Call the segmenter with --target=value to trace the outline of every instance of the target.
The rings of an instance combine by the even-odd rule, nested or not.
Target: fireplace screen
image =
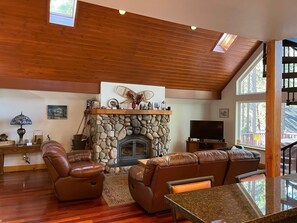
[[[151,147],[150,148],[151,141],[147,138],[146,137],[137,135],[137,136],[133,135],[132,136],[128,136],[123,139],[119,142],[118,149],[118,164],[121,166],[132,165],[136,164],[138,159],[140,159],[149,158],[150,156],[149,152]]]

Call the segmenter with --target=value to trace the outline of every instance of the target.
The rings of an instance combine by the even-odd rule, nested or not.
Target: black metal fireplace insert
[[[142,159],[149,158],[150,156],[151,144],[151,140],[144,136],[140,135],[130,135],[119,141],[118,146],[118,166],[125,166],[134,165],[136,164],[138,159]]]

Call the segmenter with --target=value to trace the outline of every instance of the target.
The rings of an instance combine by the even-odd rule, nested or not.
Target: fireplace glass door
[[[132,165],[136,164],[138,159],[140,159],[149,158],[150,144],[150,140],[147,138],[143,136],[137,136],[131,135],[133,136],[128,136],[123,139],[119,142],[118,151],[118,164],[121,166]]]

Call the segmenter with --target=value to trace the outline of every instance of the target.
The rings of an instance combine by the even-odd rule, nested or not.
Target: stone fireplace
[[[171,111],[155,110],[124,110],[102,109],[93,109],[91,112],[90,125],[91,123],[91,134],[94,152],[94,156],[96,161],[104,164],[107,172],[124,172],[132,165],[136,164],[138,159],[141,159],[153,157],[165,154],[168,152],[170,139],[169,136],[169,126]]]

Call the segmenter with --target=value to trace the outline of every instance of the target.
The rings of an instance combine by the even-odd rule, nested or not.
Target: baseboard
[[[259,169],[265,169],[265,164],[261,163],[259,163],[258,168]]]
[[[12,166],[8,166],[4,167],[4,173],[13,172],[24,171],[35,170],[42,169],[46,169],[46,168],[45,164],[34,164],[32,165],[26,165]]]

